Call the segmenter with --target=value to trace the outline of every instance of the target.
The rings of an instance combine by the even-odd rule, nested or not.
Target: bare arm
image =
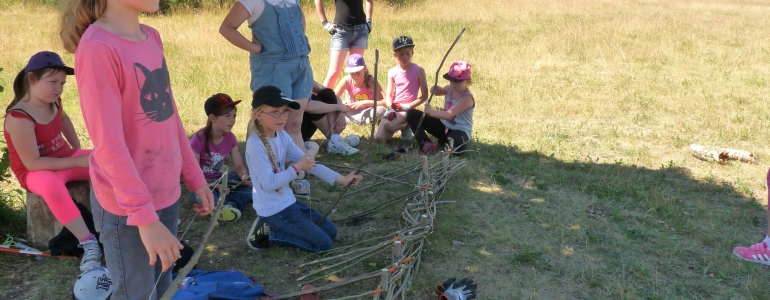
[[[316,11],[318,15],[321,22],[327,21],[327,16],[326,18],[325,10],[323,4],[323,0],[316,0],[314,1],[315,3]]]
[[[81,146],[72,122],[66,112],[62,111],[62,132],[67,141],[73,149],[81,149]]]
[[[46,170],[55,171],[69,169],[79,167],[88,167],[88,155],[62,158],[44,157],[40,157],[36,139],[33,122],[29,120],[20,118],[7,117],[5,121],[5,128],[9,135],[12,143],[26,169],[30,171],[35,171]]]
[[[393,102],[392,95],[393,97],[393,89],[394,81],[391,72],[388,72],[388,82],[387,89],[385,95],[385,101],[386,107],[390,108],[392,106]]]
[[[241,155],[237,146],[236,146],[231,149],[229,156],[230,155],[232,161],[235,168],[236,172],[241,180],[242,180],[249,175],[248,171],[243,162]]]
[[[448,90],[448,86],[435,86],[433,87],[434,91],[434,95],[437,96],[445,96]]]
[[[378,98],[377,105],[379,106],[388,107],[385,99],[384,92],[381,86],[378,81],[376,81],[374,77],[372,77],[371,81],[373,81],[377,88],[378,95],[376,95],[377,100]],[[374,91],[373,86],[369,87],[371,91]]]
[[[372,19],[373,5],[373,0],[366,0],[365,10],[366,18],[368,19]],[[320,0],[315,0],[318,1],[322,1]]]
[[[348,80],[350,80],[351,79],[349,75],[344,77],[340,80],[340,81],[336,86],[334,90],[335,90],[335,94],[339,97],[342,97],[343,94],[346,90],[346,88],[348,84]]]
[[[420,67],[418,70],[418,76],[420,83],[420,95],[418,99],[414,102],[409,105],[410,107],[415,108],[420,105],[421,105],[427,101],[428,95],[428,90],[427,83],[426,74],[424,69]]]
[[[252,53],[261,53],[262,47],[258,41],[252,42],[241,34],[238,29],[249,17],[249,11],[240,2],[236,2],[221,24],[219,29],[219,33],[232,44],[242,49]]]
[[[310,101],[307,105],[305,111],[309,113],[316,114],[323,114],[338,111],[344,111],[344,105],[336,104],[329,104],[319,101]]]
[[[450,119],[454,117],[458,114],[472,106],[474,102],[473,98],[469,94],[460,98],[456,104],[446,111],[434,110],[426,105],[425,114],[440,119]]]

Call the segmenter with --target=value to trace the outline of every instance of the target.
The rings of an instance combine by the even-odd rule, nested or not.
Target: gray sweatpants
[[[97,201],[92,188],[91,197],[91,208],[96,229],[100,234],[100,241],[104,247],[104,255],[109,273],[114,285],[114,290],[111,297],[112,300],[159,299],[171,284],[171,268],[166,272],[162,272],[162,265],[158,257],[155,266],[149,265],[149,256],[139,234],[138,227],[126,225],[127,217],[115,215],[103,209]],[[176,235],[178,227],[179,204],[178,202],[166,208],[157,211],[160,220],[169,230],[172,234]],[[160,278],[156,287],[154,282]]]

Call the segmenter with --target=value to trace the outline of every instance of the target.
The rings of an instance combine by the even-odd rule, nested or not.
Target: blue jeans
[[[236,189],[232,189],[225,197],[225,204],[229,204],[237,209],[242,211],[247,205],[251,205],[253,201],[252,194],[252,189],[250,186],[242,185]],[[212,191],[214,198],[215,206],[220,198],[220,193],[218,187]],[[230,173],[228,176],[228,181],[241,181],[240,177],[234,173]],[[191,197],[196,203],[201,204],[200,200],[195,193],[191,193]]]
[[[275,214],[268,217],[264,217],[265,222],[270,226],[269,242],[278,245],[293,246],[308,252],[317,252],[331,249],[332,241],[337,233],[337,228],[329,219],[325,219],[319,227],[316,223],[323,217],[320,213],[301,202],[297,201],[295,203]]]
[[[330,50],[346,51],[352,48],[368,49],[368,43],[369,29],[367,28],[367,24],[361,24],[350,27],[348,26],[337,26],[337,32],[331,37],[330,46]]]
[[[103,209],[97,201],[92,188],[91,193],[91,206],[96,230],[101,233],[99,239],[104,247],[104,255],[108,271],[114,286],[111,299],[115,300],[132,299],[155,299],[164,294],[171,284],[171,270],[162,273],[162,264],[158,258],[155,265],[149,265],[149,258],[148,253],[141,239],[137,226],[127,226],[127,217],[113,214]],[[178,226],[179,206],[178,201],[169,207],[156,211],[161,223],[176,237]],[[160,278],[155,293],[151,293],[157,279]]]

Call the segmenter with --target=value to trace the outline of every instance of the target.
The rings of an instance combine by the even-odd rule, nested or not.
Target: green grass
[[[477,100],[473,152],[465,154],[469,164],[444,192],[433,234],[428,239],[419,274],[412,283],[409,299],[431,299],[433,286],[451,277],[472,277],[479,285],[479,299],[767,299],[768,268],[740,261],[731,254],[732,247],[759,242],[766,229],[766,138],[770,133],[770,110],[768,106],[770,67],[770,1],[501,1],[468,2],[452,1],[424,1],[410,6],[375,6],[374,31],[365,57],[372,67],[374,49],[380,49],[380,81],[393,63],[388,50],[392,37],[409,33],[417,44],[414,61],[425,68],[431,85],[440,59],[462,27],[468,29],[447,60],[468,59],[474,71],[472,89]],[[203,126],[202,101],[211,94],[224,91],[239,99],[249,99],[247,55],[226,42],[216,31],[226,11],[193,12],[143,18],[163,36],[175,98],[189,134]],[[236,268],[259,279],[269,291],[286,293],[298,290],[299,264],[317,257],[281,246],[254,253],[241,242],[255,214],[247,209],[243,221],[216,228],[199,267],[212,270]],[[8,42],[0,44],[0,85],[6,86],[0,102],[10,101],[10,81],[32,53],[46,48],[62,52],[55,35],[56,15],[53,11],[9,4],[0,14],[1,32]],[[12,299],[65,299],[77,273],[76,261],[37,260],[0,253],[0,288]],[[402,206],[397,205],[358,225],[340,224],[341,246],[396,230]],[[701,162],[690,156],[685,147],[693,143],[748,150],[760,158],[757,164]],[[318,81],[326,74],[329,38],[307,6],[308,34],[312,46],[311,63]],[[344,200],[332,217],[336,218],[366,209],[404,189],[391,184]],[[374,145],[366,169],[380,174],[417,160],[419,154],[409,153],[399,162],[382,161],[375,155],[396,145]],[[90,144],[81,120],[73,79],[64,93],[65,106],[86,146]],[[325,212],[340,189],[313,180],[313,207]],[[381,268],[389,260],[386,254],[368,259],[340,277]],[[198,218],[184,237],[196,247],[206,222]],[[361,158],[321,154],[320,161],[357,166]],[[371,290],[371,283],[323,294],[328,297]],[[248,111],[242,108],[235,134],[243,141]],[[19,224],[0,223],[0,228],[19,232]],[[367,136],[368,128],[349,126],[351,132]],[[17,200],[3,204],[18,212],[23,206]],[[182,215],[183,228],[193,217],[187,208]],[[190,199],[182,198],[183,207],[189,207]],[[13,189],[11,181],[2,188]]]

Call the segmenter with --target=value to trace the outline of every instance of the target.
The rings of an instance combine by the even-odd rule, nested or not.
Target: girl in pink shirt
[[[106,262],[115,287],[111,299],[154,299],[165,292],[171,282],[170,272],[166,272],[180,255],[181,244],[176,237],[179,210],[178,201],[181,193],[180,180],[201,199],[201,205],[194,205],[193,209],[201,215],[207,215],[213,209],[213,196],[189,144],[174,101],[160,35],[155,29],[139,23],[140,12],[151,13],[158,9],[158,1],[110,0],[91,0],[87,1],[71,1],[62,16],[61,38],[67,51],[75,53],[76,75],[83,116],[94,147],[89,163],[93,188],[92,207],[96,228],[101,232],[100,240],[104,246]]]
[[[42,197],[57,220],[73,233],[80,242],[80,247],[85,249],[80,265],[81,271],[101,264],[101,250],[96,240],[89,231],[80,212],[70,196],[65,185],[69,181],[88,180],[88,156],[92,151],[80,149],[80,144],[72,122],[62,108],[61,96],[67,75],[73,75],[75,70],[66,66],[58,54],[51,52],[43,51],[32,56],[24,69],[18,73],[14,81],[14,97],[6,110],[4,126],[4,134],[8,147],[10,167],[22,187]]]
[[[412,132],[406,125],[406,111],[412,108],[419,106],[427,101],[428,93],[426,75],[425,70],[412,62],[414,44],[410,36],[398,36],[393,41],[392,46],[397,65],[388,71],[388,83],[385,96],[386,104],[390,109],[384,114],[378,130],[375,137],[380,142],[385,142],[391,139],[395,132],[401,130],[401,138],[407,140],[412,139]],[[418,98],[418,89],[420,95]]]
[[[342,97],[344,93],[348,94],[343,102],[347,108],[346,117],[349,122],[359,125],[363,124],[367,124],[372,121],[372,113],[374,106],[374,92],[376,84],[378,94],[377,97],[377,110],[375,120],[379,118],[386,110],[384,97],[384,93],[380,85],[369,72],[362,55],[355,53],[347,57],[345,71],[349,74],[342,78],[335,88],[335,92],[338,96]]]

